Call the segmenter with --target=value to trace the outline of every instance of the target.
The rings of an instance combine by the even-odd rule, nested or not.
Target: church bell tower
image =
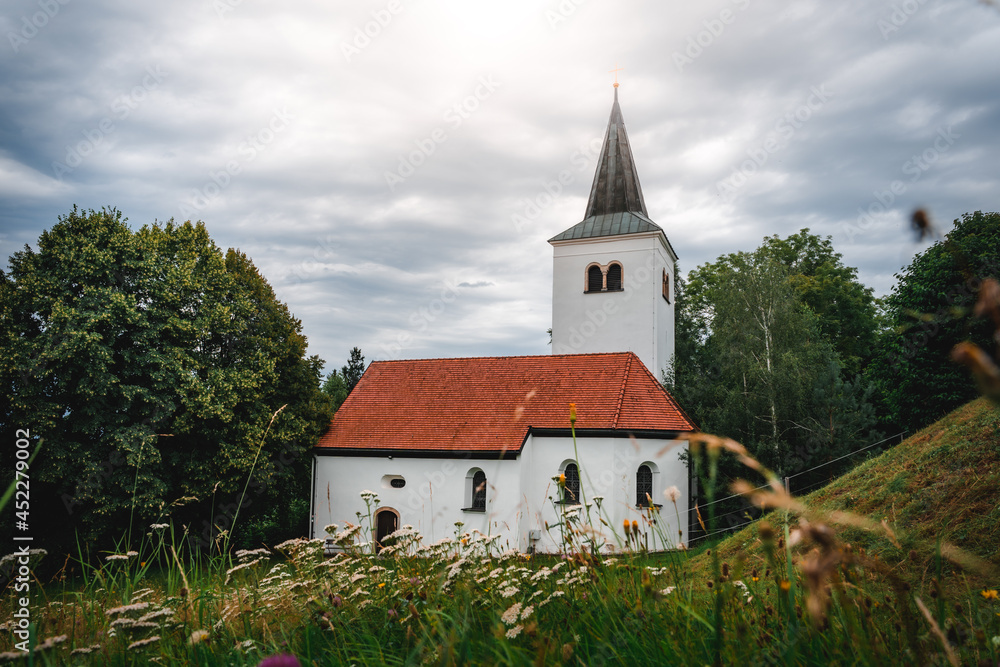
[[[614,101],[584,219],[551,239],[554,258],[553,289],[552,353],[560,354],[633,351],[657,379],[661,379],[674,354],[674,268],[677,258],[663,230],[648,217],[618,100],[618,86],[615,82]]]

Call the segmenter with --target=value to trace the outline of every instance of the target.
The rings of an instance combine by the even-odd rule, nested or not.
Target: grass
[[[824,515],[841,510],[868,517],[877,523],[886,522],[896,539],[895,544],[887,533],[847,526],[840,532],[841,539],[879,559],[896,575],[914,585],[925,583],[935,576],[939,542],[956,546],[969,555],[1000,568],[1000,410],[983,397],[966,404],[886,452],[863,463],[830,484],[804,498],[805,505]],[[764,559],[755,524],[718,543],[717,550],[725,558],[742,558],[759,565]],[[949,587],[997,587],[996,570],[962,569],[951,564],[943,566]],[[695,571],[707,571],[709,565],[704,557],[693,564]]]
[[[701,553],[677,551],[652,555],[619,538],[617,554],[595,558],[583,549],[562,557],[500,553],[488,535],[462,533],[429,546],[404,526],[394,544],[376,557],[358,545],[364,529],[347,529],[338,536],[349,552],[324,559],[321,541],[293,540],[272,548],[207,558],[181,548],[187,541],[168,527],[152,528],[136,552],[84,566],[82,577],[33,586],[31,605],[31,640],[40,650],[19,659],[34,664],[135,664],[256,665],[271,655],[293,653],[302,664],[428,664],[599,665],[627,663],[828,665],[943,664],[996,665],[1000,659],[1000,601],[996,596],[1000,506],[1000,416],[987,403],[973,402],[802,501],[771,493],[768,502],[795,505]],[[9,590],[0,601],[0,618],[6,618],[0,650],[13,651],[16,600]],[[833,513],[845,510],[871,519],[866,523]],[[718,444],[712,456],[726,455]]]

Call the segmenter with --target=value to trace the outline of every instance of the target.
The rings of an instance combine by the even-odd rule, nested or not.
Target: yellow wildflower
[[[981,594],[985,600],[998,600],[998,591],[995,589],[984,589]]]
[[[571,424],[575,424],[576,418],[577,418],[576,411],[576,403],[569,403],[570,413],[570,418]]]
[[[782,591],[786,592],[790,590],[790,582],[787,580],[781,580],[779,585]]]
[[[378,588],[384,588],[386,584],[384,583],[386,582],[382,582],[378,584]]]

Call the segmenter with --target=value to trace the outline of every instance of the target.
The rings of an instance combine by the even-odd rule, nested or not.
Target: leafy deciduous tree
[[[30,428],[33,438],[44,437],[43,451],[33,467],[33,480],[44,486],[38,497],[56,499],[45,511],[59,532],[54,539],[62,548],[74,540],[66,525],[79,529],[85,542],[118,537],[135,522],[155,520],[171,511],[169,503],[182,495],[202,501],[173,513],[190,521],[213,514],[216,525],[224,528],[236,515],[232,501],[228,511],[214,511],[205,504],[239,497],[254,464],[253,489],[240,511],[245,518],[267,509],[265,501],[308,492],[308,457],[302,456],[318,437],[331,415],[329,399],[319,391],[321,359],[305,356],[306,343],[299,320],[294,319],[247,257],[234,249],[223,255],[201,223],[151,225],[132,233],[117,210],[73,211],[40,237],[37,252],[28,247],[10,257],[10,274],[0,275],[0,338],[5,348],[0,374],[7,405],[0,428],[7,438],[15,428]],[[215,528],[203,520],[210,538]],[[305,529],[305,516],[295,533]]]
[[[917,255],[897,276],[898,282],[885,300],[886,316],[892,326],[881,334],[878,344],[879,352],[867,375],[879,386],[887,407],[890,421],[912,432],[933,421],[976,396],[977,392],[966,371],[950,359],[950,351],[960,341],[969,340],[986,350],[997,350],[992,335],[992,322],[968,317],[983,279],[1000,277],[1000,213],[977,212],[964,214],[945,237]]]

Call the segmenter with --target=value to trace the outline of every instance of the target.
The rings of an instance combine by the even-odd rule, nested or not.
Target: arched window
[[[640,465],[637,471],[636,478],[636,505],[640,507],[648,507],[652,504],[653,484],[653,476],[652,471],[648,465]]]
[[[622,291],[622,268],[620,264],[612,264],[608,267],[607,274],[607,291]]]
[[[565,484],[563,502],[569,504],[580,504],[580,481],[578,467],[576,463],[568,463],[563,472],[565,476]]]
[[[485,511],[486,507],[486,500],[487,480],[485,472],[479,470],[473,475],[472,486],[472,498],[471,509],[478,511]]]
[[[600,292],[603,288],[603,272],[599,266],[592,266],[588,269],[587,278],[587,292]]]
[[[668,274],[664,268],[662,276],[662,294],[664,299],[669,303],[670,301],[670,286]]]

